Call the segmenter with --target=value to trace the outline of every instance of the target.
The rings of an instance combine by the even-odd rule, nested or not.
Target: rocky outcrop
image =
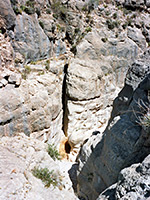
[[[72,184],[70,180],[67,171],[71,168],[71,163],[63,161],[55,161],[48,155],[47,150],[47,144],[44,143],[36,139],[30,138],[26,136],[23,133],[18,136],[12,137],[4,137],[0,139],[0,160],[1,158],[0,167],[0,195],[1,199],[10,200],[20,199],[31,200],[37,199],[42,200],[52,200],[57,199],[61,200],[64,199],[68,200],[72,199],[75,200],[79,199],[74,195],[72,188]],[[33,176],[32,171],[35,167],[42,168],[46,168],[50,171],[52,171],[58,183],[56,184],[57,186],[50,185],[50,188],[45,187],[43,182],[39,179]]]
[[[99,32],[100,31],[94,30],[87,34],[77,47],[76,59],[71,59],[68,67],[66,79],[66,95],[67,101],[66,112],[67,114],[65,128],[65,132],[69,139],[70,145],[74,148],[78,143],[78,147],[81,146],[86,138],[87,138],[91,135],[93,131],[103,131],[106,127],[112,108],[112,104],[113,100],[117,95],[121,87],[122,87],[124,78],[129,65],[138,55],[138,51],[140,51],[137,45],[132,41],[130,39],[122,40],[120,34],[120,38],[111,37],[109,31],[103,27],[103,31]],[[108,35],[108,40],[105,42],[103,42],[104,36]]]
[[[51,71],[58,71],[58,75],[51,72],[47,72],[45,68],[46,63],[50,63],[45,61],[44,60],[43,64],[26,66],[26,70],[22,72],[22,77],[27,79],[25,80],[21,78],[21,74],[14,73],[6,70],[1,74],[3,78],[3,86],[0,90],[1,95],[0,96],[1,100],[0,101],[1,112],[0,113],[0,130],[1,136],[7,135],[12,136],[19,134],[20,132],[24,132],[27,135],[31,135],[32,132],[36,138],[40,138],[45,141],[50,140],[56,144],[60,141],[63,135],[62,130],[62,117],[63,115],[61,103],[62,99],[62,77],[63,63],[61,62],[57,63],[57,68],[53,67],[53,65],[51,62]]]
[[[119,175],[117,183],[105,190],[97,199],[98,200],[109,200],[107,199],[116,200],[121,200],[130,199],[128,200],[137,199],[141,199],[146,200],[144,199],[149,199],[150,195],[150,188],[149,184],[150,180],[150,156],[147,156],[142,163],[132,165],[129,167],[122,170]]]
[[[38,60],[51,57],[50,56],[50,49],[51,47],[50,42],[48,38],[45,34],[38,22],[36,14],[31,16],[23,12],[22,15],[18,15],[16,19],[16,25],[14,30],[13,47],[15,51],[21,53],[26,61],[27,62],[35,60]]]
[[[99,137],[99,142],[91,139],[92,142],[83,145],[78,161],[79,162],[78,179],[79,189],[78,194],[85,198],[93,200],[97,198],[100,192],[117,181],[118,175],[121,169],[133,163],[139,162],[146,157],[149,153],[150,147],[150,143],[146,144],[149,137],[149,132],[145,131],[142,127],[140,119],[147,114],[148,116],[149,108],[149,68],[150,66],[143,63],[140,65],[133,64],[127,73],[125,85],[114,102],[112,116],[112,118],[102,136]],[[86,185],[84,184],[86,181]]]
[[[62,193],[55,188],[56,193],[46,190],[40,182],[35,181],[31,174],[31,169],[37,164],[50,167],[57,165],[47,158],[47,153],[42,151],[46,146],[45,142],[54,143],[65,157],[73,162],[80,151],[78,158],[79,165],[78,176],[78,187],[75,184],[77,180],[73,176],[75,190],[78,188],[78,193],[81,198],[95,200],[103,190],[112,185],[109,189],[113,197],[115,191],[116,198],[125,198],[120,187],[127,188],[119,183],[118,192],[113,184],[117,181],[120,170],[134,163],[141,162],[149,153],[149,128],[144,126],[144,121],[149,115],[149,95],[150,85],[149,81],[150,35],[149,0],[132,1],[128,0],[105,1],[89,0],[44,0],[32,1],[22,0],[6,0],[1,3],[0,8],[0,123],[1,153],[6,152],[0,165],[2,171],[6,172],[1,178],[0,192],[4,200],[8,196],[20,199],[49,199],[49,195],[53,199],[76,199],[72,192],[71,185],[63,181],[67,186],[66,190],[62,189]],[[6,156],[14,158],[12,162],[6,171],[4,165]],[[10,183],[14,190],[13,194],[10,192],[11,188],[3,188]],[[27,136],[16,136],[22,132]],[[33,138],[42,140],[42,143]],[[62,163],[64,168],[67,163]],[[13,177],[14,182],[9,182]],[[29,187],[25,184],[28,180]],[[125,74],[127,74],[124,86]],[[10,138],[4,136],[15,136]]]

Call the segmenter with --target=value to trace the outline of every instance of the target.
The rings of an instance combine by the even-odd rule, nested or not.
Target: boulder
[[[24,59],[27,61],[39,60],[42,59],[50,57],[50,46],[51,48],[50,42],[48,38],[45,34],[38,22],[36,14],[32,15],[27,15],[27,14],[23,12],[22,15],[18,15],[16,19],[16,25],[14,30],[14,34],[13,47],[16,52],[18,52],[23,55]]]
[[[150,5],[150,0],[146,0],[146,5],[149,9]]]
[[[150,189],[149,183],[150,181],[150,155],[144,159],[142,163],[135,164],[130,166],[130,167],[123,169],[119,174],[117,183],[111,186],[102,193],[97,199],[98,200],[106,200],[110,199],[121,200],[129,199],[130,200],[136,199],[140,199],[144,200],[149,199],[150,195],[149,193]]]

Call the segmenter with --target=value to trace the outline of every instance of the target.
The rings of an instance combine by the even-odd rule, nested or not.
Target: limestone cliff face
[[[1,20],[1,40],[2,44],[1,55],[1,61],[2,69],[6,68],[13,71],[12,76],[19,77],[12,81],[9,79],[11,72],[5,71],[4,76],[2,73],[1,84],[2,92],[6,93],[10,90],[15,99],[19,98],[19,104],[12,99],[0,106],[5,109],[6,105],[14,103],[14,109],[8,109],[5,118],[1,116],[1,135],[7,134],[13,135],[23,131],[27,134],[40,135],[46,135],[45,138],[53,138],[57,137],[61,140],[62,133],[61,128],[69,139],[70,145],[78,149],[87,137],[91,135],[93,131],[104,131],[112,110],[112,104],[114,99],[122,88],[126,72],[134,60],[147,48],[149,41],[149,29],[148,12],[140,13],[138,15],[136,10],[134,11],[127,10],[128,6],[126,1],[121,8],[122,2],[113,5],[110,0],[105,3],[94,1],[25,1],[17,0],[3,3],[0,10]],[[34,91],[29,96],[29,90],[34,83]],[[148,8],[147,4],[141,4],[144,9]],[[26,110],[21,112],[15,110],[16,109]],[[25,80],[21,80],[19,72]],[[43,79],[50,80],[44,82]],[[58,129],[60,133],[54,131]],[[13,113],[18,112],[17,116]],[[22,112],[26,114],[18,114]],[[52,122],[56,119],[56,123]],[[23,109],[22,106],[28,109]],[[16,83],[18,79],[19,83]],[[32,106],[34,104],[38,105]]]
[[[147,113],[149,106],[149,96],[150,48],[150,2],[142,0],[135,1],[125,0],[118,0],[114,1],[108,0],[103,1],[91,0],[43,0],[7,0],[1,2],[0,9],[0,137],[17,135],[22,132],[32,138],[38,138],[45,142],[54,143],[59,146],[61,140],[67,142],[69,150],[67,158],[74,161],[80,150],[78,159],[79,163],[78,178],[78,194],[86,199],[95,200],[102,191],[117,181],[118,175],[121,169],[135,162],[141,162],[149,152],[149,143],[145,139],[150,137],[141,125],[138,120]],[[139,109],[144,107],[144,111]]]
[[[126,78],[125,85],[114,102],[112,114],[111,118],[106,129],[102,135],[98,137],[92,136],[90,140],[85,143],[82,148],[80,155],[78,159],[79,165],[78,175],[79,193],[82,196],[86,199],[96,199],[99,193],[103,191],[103,190],[117,181],[118,175],[121,169],[133,163],[140,162],[148,155],[150,151],[149,137],[149,130],[147,130],[142,126],[141,119],[143,119],[145,115],[149,116],[149,88],[150,84],[149,71],[150,66],[146,61],[146,56],[142,59],[137,61],[132,65],[128,71]],[[98,199],[103,199],[101,195]],[[120,198],[116,197],[115,199]],[[85,185],[84,183],[88,183]]]

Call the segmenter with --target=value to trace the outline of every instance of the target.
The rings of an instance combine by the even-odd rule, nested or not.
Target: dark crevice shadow
[[[63,114],[62,125],[62,129],[65,135],[66,136],[67,136],[68,122],[68,115],[67,102],[68,100],[66,92],[66,86],[67,88],[66,84],[67,72],[68,68],[68,64],[65,64],[64,69],[64,76],[62,88],[62,102]]]
[[[75,193],[76,195],[77,191],[77,174],[78,164],[76,163],[75,165],[74,163],[69,171],[68,170],[69,176],[72,182],[72,186]]]
[[[79,199],[92,200],[96,200],[100,194],[107,188],[113,184],[117,182],[118,176],[122,169],[136,163],[142,162],[144,158],[148,155],[150,151],[150,146],[147,150],[144,146],[146,139],[142,134],[142,129],[141,125],[137,123],[136,118],[138,115],[134,117],[134,112],[131,108],[135,109],[135,112],[139,113],[139,109],[137,101],[138,97],[144,102],[150,103],[149,102],[146,91],[143,91],[142,96],[139,92],[141,85],[134,91],[130,86],[126,85],[119,94],[117,98],[124,97],[124,93],[129,91],[128,96],[128,100],[125,104],[124,110],[119,113],[120,118],[115,123],[113,126],[109,126],[111,121],[117,115],[114,114],[104,132],[102,138],[97,145],[93,148],[92,144],[90,147],[92,151],[86,161],[85,160],[84,154],[81,154],[83,148],[81,148],[77,161],[81,160],[84,165],[80,172],[78,170],[78,178],[77,175],[78,165],[73,166],[69,171],[70,178],[73,184],[73,188],[76,194],[80,195]],[[90,176],[88,180],[88,174],[92,174],[93,172],[102,179],[104,180],[105,184],[101,181],[99,185],[93,186],[93,183],[95,183],[94,177]],[[80,193],[78,193],[77,188],[78,181],[80,184]],[[112,192],[112,196],[115,190],[110,190]],[[114,110],[117,104],[114,104]],[[96,189],[97,193],[93,194]],[[106,159],[108,161],[105,163]]]

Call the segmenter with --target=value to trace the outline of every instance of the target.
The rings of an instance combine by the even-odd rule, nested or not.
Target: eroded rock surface
[[[23,132],[27,135],[31,135],[33,133],[34,137],[39,138],[43,140],[51,140],[52,144],[54,142],[58,143],[61,139],[63,135],[62,130],[62,97],[62,79],[63,61],[56,64],[58,66],[50,69],[58,71],[58,75],[51,72],[46,72],[45,65],[45,61],[43,64],[35,65],[28,66],[28,71],[30,68],[31,72],[27,75],[23,70],[22,74],[24,77],[28,76],[27,80],[22,79],[20,73],[11,72],[8,70],[3,71],[2,76],[6,83],[0,90],[1,96],[0,105],[1,109],[0,114],[0,130],[1,136],[7,135],[9,136],[13,136]]]
[[[79,162],[78,178],[79,190],[79,195],[83,196],[86,199],[95,199],[98,197],[98,193],[102,192],[104,189],[116,182],[119,173],[121,169],[133,163],[141,161],[145,156],[149,154],[150,144],[146,144],[149,139],[149,132],[145,131],[142,127],[138,120],[143,117],[144,113],[149,111],[149,65],[138,65],[135,69],[133,64],[132,66],[127,74],[125,85],[121,92],[119,94],[115,101],[112,114],[112,118],[103,134],[103,136],[99,137],[99,142],[95,141],[95,140],[89,145],[85,143],[81,149],[81,153],[78,160]],[[84,183],[88,183],[85,185]]]
[[[150,178],[150,156],[147,156],[142,163],[131,165],[130,167],[123,169],[120,173],[118,178],[118,182],[103,192],[97,199],[98,200],[109,200],[107,199],[115,200],[119,200],[119,199],[123,200],[128,199],[130,200],[135,199],[144,199],[142,200],[149,199],[150,197],[150,184],[149,186]]]
[[[23,199],[30,200],[35,199],[39,200],[58,199],[63,200],[61,199],[66,199],[70,200],[71,199],[75,200],[79,199],[74,195],[72,188],[72,184],[70,180],[67,171],[71,168],[71,163],[63,161],[55,161],[48,155],[47,150],[47,144],[40,141],[32,138],[32,139],[26,136],[23,133],[18,136],[12,137],[13,138],[7,137],[3,137],[0,141],[0,160],[1,158],[0,167],[0,198],[7,200]],[[57,178],[58,184],[55,188],[52,184],[49,188],[44,187],[44,183],[39,179],[33,176],[32,171],[34,167],[47,168],[51,171],[54,170]]]

